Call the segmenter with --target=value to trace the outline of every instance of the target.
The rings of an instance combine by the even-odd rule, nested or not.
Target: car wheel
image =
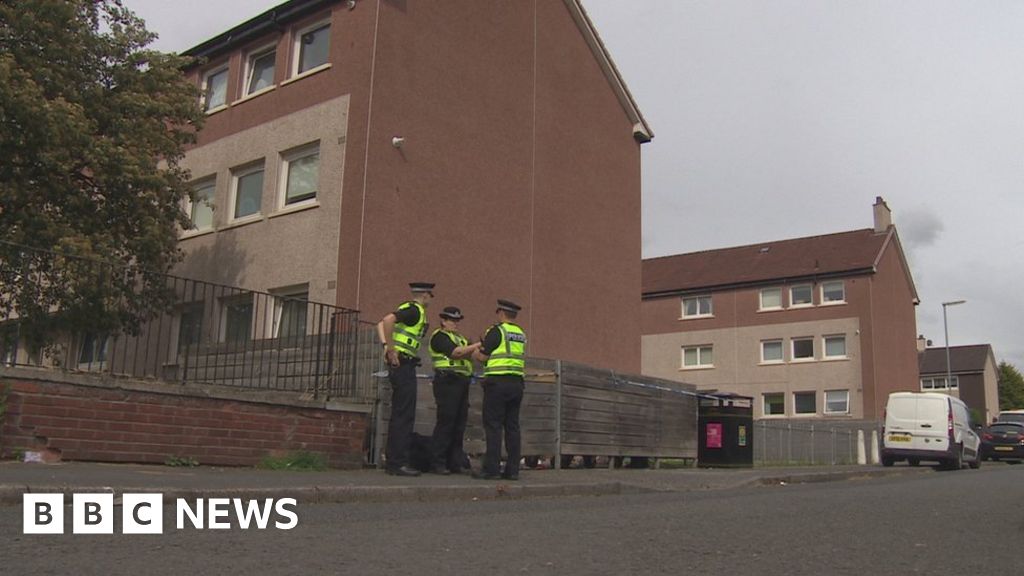
[[[893,466],[894,462],[893,458],[892,457],[882,456],[881,459],[881,464],[885,467],[889,467]]]
[[[975,458],[968,463],[971,469],[979,469],[981,465],[981,459],[980,455],[976,453]]]
[[[963,446],[955,448],[955,452],[953,458],[950,459],[948,463],[948,468],[951,470],[960,470],[963,466]]]

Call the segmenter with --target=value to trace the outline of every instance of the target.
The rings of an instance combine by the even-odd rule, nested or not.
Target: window
[[[207,73],[203,82],[204,106],[204,111],[210,111],[225,106],[227,102],[227,92],[228,70],[226,66]]]
[[[282,184],[283,200],[282,205],[286,206],[310,200],[315,200],[318,190],[319,168],[320,164],[319,153],[319,143],[312,146],[293,152],[283,157]]]
[[[953,375],[950,380],[950,387],[946,386],[946,377],[925,378],[921,379],[921,390],[933,390],[958,389],[958,376]]]
[[[233,219],[239,219],[260,213],[264,173],[263,165],[261,164],[235,173],[234,178],[233,207]]]
[[[4,326],[0,326],[0,365],[12,366],[16,364],[17,359],[18,341],[18,330],[17,325],[8,324]]]
[[[686,297],[682,299],[682,317],[701,317],[713,315],[712,300],[712,296],[696,296],[694,297]]]
[[[767,393],[763,394],[763,411],[765,416],[776,416],[785,414],[785,410],[784,393],[779,392],[777,393]]]
[[[195,304],[190,304],[183,308],[179,317],[179,329],[177,347],[179,353],[184,353],[191,349],[195,348],[201,343],[203,312],[203,306],[200,302]]]
[[[822,282],[822,304],[841,303],[845,302],[845,292],[844,281],[838,281]]]
[[[274,46],[260,48],[249,55],[247,64],[246,87],[246,95],[252,94],[259,91],[274,85],[274,75],[275,69],[276,51]]]
[[[251,296],[230,299],[224,302],[222,341],[230,343],[242,343],[248,341],[251,336],[253,309]]]
[[[102,368],[107,360],[108,340],[107,336],[89,332],[83,335],[78,361],[79,368],[87,369],[96,368]]]
[[[274,299],[274,322],[273,333],[275,338],[292,338],[306,335],[308,300],[308,291],[277,295]]]
[[[781,295],[782,293],[780,288],[768,288],[760,290],[760,310],[773,310],[782,308],[782,300]]]
[[[824,358],[846,358],[846,342],[845,335],[824,336]]]
[[[194,186],[194,192],[195,200],[187,202],[189,206],[188,210],[192,225],[192,229],[201,231],[213,228],[213,222],[215,183],[214,179]]]
[[[809,337],[804,337],[800,338],[792,338],[792,361],[810,360],[814,360],[814,339]]]
[[[705,346],[683,347],[683,368],[704,368],[713,366],[713,359],[712,346],[709,345]]]
[[[769,340],[761,342],[761,363],[779,363],[783,362],[783,344],[782,340]]]
[[[794,413],[800,415],[816,414],[816,392],[793,392],[794,409]]]
[[[833,390],[825,392],[825,414],[845,414],[849,413],[849,394],[848,390]]]
[[[329,50],[330,28],[330,23],[322,22],[300,31],[296,34],[295,51],[295,74],[301,74],[327,63]]]
[[[809,285],[801,285],[790,287],[790,307],[798,307],[811,306],[813,303],[813,291],[812,286],[808,284]]]

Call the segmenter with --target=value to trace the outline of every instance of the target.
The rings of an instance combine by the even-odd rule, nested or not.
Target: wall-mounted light
[[[353,10],[356,6],[356,0],[347,0],[347,6],[349,10]]]
[[[403,137],[399,136],[394,136],[392,139],[392,143],[393,147],[397,148],[401,148],[404,144],[405,139]]]

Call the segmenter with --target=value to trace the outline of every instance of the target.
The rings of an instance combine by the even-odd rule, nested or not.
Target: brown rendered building
[[[970,409],[977,424],[985,425],[994,421],[999,412],[998,383],[998,368],[991,345],[987,344],[949,347],[948,367],[951,383],[947,386],[947,356],[945,347],[924,348],[924,338],[919,338],[919,365],[921,392],[942,392],[961,399]]]
[[[198,228],[183,233],[181,244],[188,257],[175,272],[183,276],[359,309],[364,320],[375,321],[408,296],[408,281],[437,282],[435,306],[457,305],[466,313],[465,332],[475,337],[493,320],[495,298],[508,298],[525,306],[520,319],[530,336],[529,353],[631,372],[640,371],[641,182],[640,147],[652,135],[578,0],[505,1],[501,0],[358,0],[354,1],[290,0],[186,52],[206,62],[188,73],[205,90],[206,124],[184,161],[205,201],[189,207]]]
[[[754,417],[879,419],[890,392],[919,390],[915,337],[917,293],[887,205],[879,196],[874,206],[875,228],[643,260],[642,342],[643,374],[693,383],[704,389],[754,396]]]

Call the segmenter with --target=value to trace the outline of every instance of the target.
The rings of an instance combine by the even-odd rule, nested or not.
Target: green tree
[[[1024,409],[1024,378],[1018,370],[1012,365],[1006,362],[1000,362],[998,369],[998,384],[999,406],[1001,410],[1018,409]]]
[[[148,314],[164,305],[168,297],[162,276],[179,260],[176,229],[190,225],[180,205],[189,194],[189,174],[178,164],[202,122],[197,89],[182,73],[186,59],[146,48],[156,36],[146,30],[144,23],[117,0],[0,0],[0,320],[17,316],[30,343],[44,344],[59,330],[89,329],[98,332],[132,331]],[[46,252],[30,251],[25,247],[45,248]]]

